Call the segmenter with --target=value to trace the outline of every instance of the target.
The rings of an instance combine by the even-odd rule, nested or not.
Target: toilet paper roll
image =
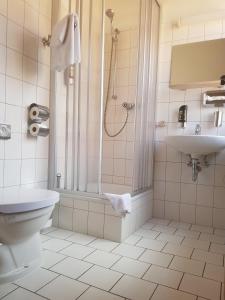
[[[48,128],[45,126],[38,123],[33,123],[29,125],[29,129],[28,129],[30,134],[35,137],[40,136],[46,137],[49,133],[49,128]]]
[[[29,112],[29,118],[32,120],[39,120],[44,121],[48,120],[49,116],[49,109],[47,107],[35,104],[36,103],[34,103],[30,105]]]

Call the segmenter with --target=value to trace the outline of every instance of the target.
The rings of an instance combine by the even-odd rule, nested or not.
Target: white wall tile
[[[22,104],[22,81],[20,80],[15,79],[10,77],[6,77],[6,103],[14,105],[21,106]]]
[[[17,160],[13,159],[15,160],[5,160],[4,165],[4,186],[6,187],[19,185],[20,183],[20,176],[21,164],[21,160]]]
[[[4,75],[0,74],[0,102],[5,102],[5,97],[6,91],[5,84],[6,80]]]
[[[5,45],[6,45],[6,36],[7,20],[4,16],[0,15],[0,25],[1,29],[0,36],[0,44]]]
[[[214,188],[212,186],[202,185],[198,184],[197,187],[197,205],[206,206],[212,207],[213,205],[213,192]]]
[[[23,27],[20,26],[13,22],[9,21],[7,27],[7,45],[8,47],[20,52],[24,51],[23,50]]]
[[[24,22],[24,1],[20,0],[8,0],[8,18],[20,25],[23,26]]]
[[[104,232],[104,214],[100,214],[92,212],[89,212],[88,217],[88,234],[96,236],[101,237],[103,238]]]
[[[180,209],[180,221],[188,223],[195,224],[196,216],[196,209],[194,205],[181,204]]]
[[[213,213],[213,209],[209,207],[197,206],[196,209],[196,223],[201,225],[208,226],[212,226]]]
[[[181,201],[182,203],[191,204],[195,204],[196,202],[196,186],[197,185],[193,184],[182,183],[181,186]]]
[[[165,200],[175,202],[180,202],[181,192],[180,187],[180,183],[176,183],[167,181],[166,183],[165,196]]]
[[[165,218],[169,220],[173,220],[178,221],[180,217],[180,207],[179,203],[175,202],[173,202],[165,201]]]
[[[5,73],[6,67],[6,47],[0,45],[0,73]]]

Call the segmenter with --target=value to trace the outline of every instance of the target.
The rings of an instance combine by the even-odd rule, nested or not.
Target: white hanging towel
[[[69,14],[57,23],[53,29],[50,46],[52,49],[52,69],[60,72],[65,70],[68,67],[76,63],[80,63],[80,38],[79,19],[76,14]]]
[[[114,210],[124,216],[128,213],[132,212],[131,211],[131,195],[128,193],[120,195],[107,193],[104,193],[104,194],[110,201]]]

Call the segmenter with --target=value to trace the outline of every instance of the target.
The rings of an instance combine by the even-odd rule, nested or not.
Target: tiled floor
[[[211,228],[173,222],[157,219],[152,219],[122,244],[109,241],[97,239],[93,237],[55,228],[51,228],[41,236],[43,244],[43,259],[42,268],[30,275],[11,284],[0,286],[0,299],[9,300],[39,300],[43,299],[60,300],[118,300],[122,299],[141,300],[202,300],[206,299],[215,300],[224,300],[224,266],[225,244],[225,230],[215,230]]]

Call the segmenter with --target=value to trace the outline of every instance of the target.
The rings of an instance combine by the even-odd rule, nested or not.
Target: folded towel
[[[131,211],[131,196],[129,193],[120,195],[107,193],[104,193],[104,194],[110,201],[114,210],[124,216],[128,213],[132,212]]]
[[[52,33],[50,46],[52,49],[52,63],[51,65],[53,70],[60,71],[64,71],[68,67],[76,63],[80,63],[80,38],[79,19],[76,14],[69,14],[56,24],[54,28]]]

